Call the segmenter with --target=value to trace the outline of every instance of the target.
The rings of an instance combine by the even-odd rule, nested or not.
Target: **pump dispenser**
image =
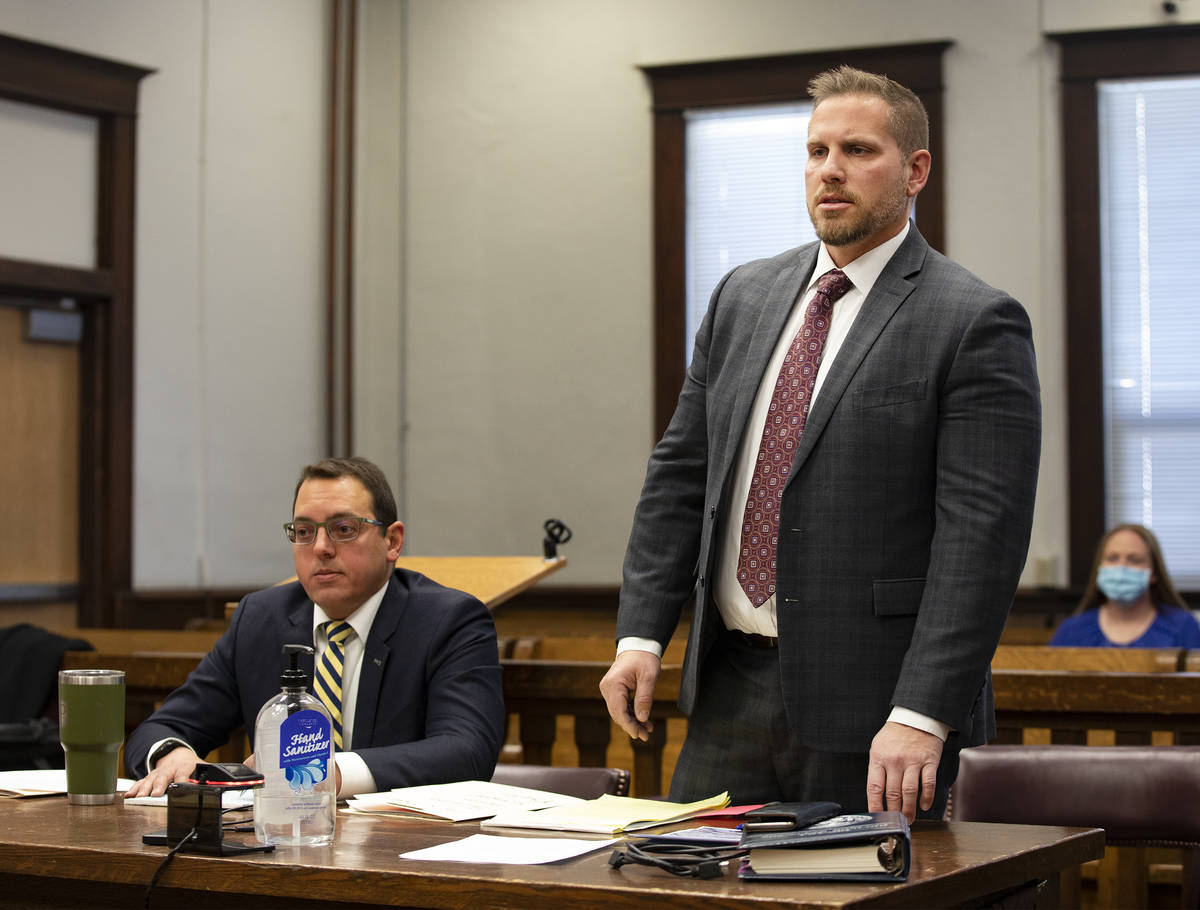
[[[264,785],[254,791],[254,811],[255,831],[259,842],[286,846],[324,845],[332,842],[335,828],[336,796],[336,777],[331,719],[324,705],[307,691],[310,675],[299,667],[300,654],[314,654],[308,645],[286,644],[281,651],[289,658],[289,665],[280,676],[281,692],[262,707],[255,723],[255,764],[264,777]]]

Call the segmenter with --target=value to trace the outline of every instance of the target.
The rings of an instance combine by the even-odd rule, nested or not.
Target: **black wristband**
[[[147,756],[147,771],[153,770],[159,760],[163,758],[173,750],[180,747],[188,748],[188,746],[183,740],[171,738],[164,741]]]

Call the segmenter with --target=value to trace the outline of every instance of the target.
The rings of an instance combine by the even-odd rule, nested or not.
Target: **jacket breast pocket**
[[[863,389],[855,393],[852,400],[854,409],[859,410],[896,405],[924,399],[926,393],[927,381],[924,377],[895,385]]]
[[[918,612],[925,584],[925,577],[906,579],[886,579],[873,581],[873,606],[875,616],[897,616],[914,615]]]

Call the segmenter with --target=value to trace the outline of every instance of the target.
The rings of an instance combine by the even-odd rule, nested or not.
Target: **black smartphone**
[[[841,805],[828,801],[818,802],[775,802],[747,812],[742,827],[743,832],[748,833],[791,830],[805,827],[841,814]]]
[[[261,773],[240,762],[222,762],[218,763],[198,762],[195,766],[189,782],[193,784],[202,784],[219,786],[228,789],[238,789],[262,784],[264,779]]]
[[[795,819],[776,819],[778,820],[745,821],[742,825],[742,830],[748,833],[793,830],[796,826]]]

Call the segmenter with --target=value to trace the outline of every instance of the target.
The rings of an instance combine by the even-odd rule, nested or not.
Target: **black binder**
[[[817,880],[902,882],[907,879],[911,857],[909,824],[901,813],[892,811],[839,816],[801,828],[781,831],[745,832],[739,844],[751,851],[739,870],[739,878],[749,880],[773,880],[790,881]]]

